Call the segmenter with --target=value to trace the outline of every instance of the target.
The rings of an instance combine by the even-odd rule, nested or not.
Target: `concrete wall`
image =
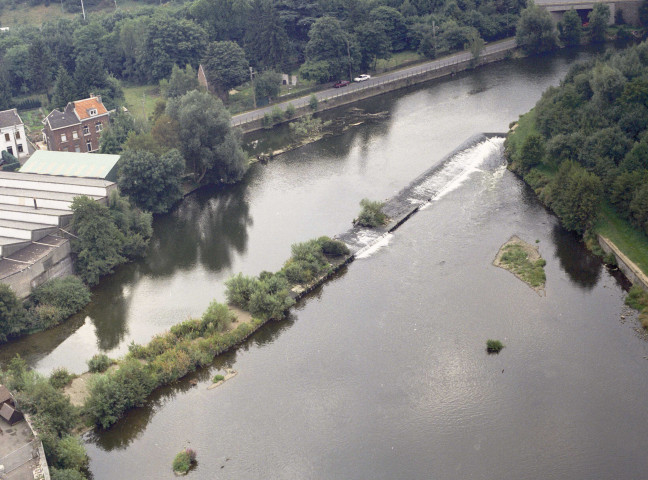
[[[419,73],[414,73],[409,76],[390,81],[383,84],[374,85],[367,88],[324,100],[319,102],[317,111],[325,111],[375,96],[442,77],[452,75],[458,72],[472,68],[474,66],[471,60],[461,62],[437,69],[430,70]],[[480,58],[479,65],[495,62],[507,58],[510,54],[510,50],[505,50],[486,55]],[[263,129],[263,118],[239,126],[245,134],[257,130]],[[313,113],[312,109],[308,106],[297,108],[293,117],[286,121],[291,121],[297,118]]]
[[[631,282],[633,285],[637,284],[645,290],[648,290],[648,277],[633,263],[610,241],[601,235],[598,235],[599,246],[608,254],[613,254],[616,259],[618,267]]]
[[[25,298],[31,293],[32,289],[40,285],[49,279],[67,276],[73,274],[73,263],[70,255],[71,249],[69,240],[68,240],[58,247],[53,247],[48,253],[33,264],[28,266],[23,270],[1,280],[9,285],[19,298]]]

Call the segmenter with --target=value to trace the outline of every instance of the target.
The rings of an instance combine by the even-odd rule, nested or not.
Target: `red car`
[[[339,88],[347,86],[351,83],[350,82],[346,80],[342,80],[337,82],[332,86],[335,88]]]

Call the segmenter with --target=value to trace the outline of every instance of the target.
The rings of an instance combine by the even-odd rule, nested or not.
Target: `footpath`
[[[505,59],[517,47],[514,37],[486,45],[480,55],[478,60],[474,59],[472,53],[466,51],[424,63],[379,75],[362,82],[353,83],[346,87],[340,88],[331,88],[314,93],[318,101],[318,111],[326,110],[391,91],[437,78],[450,75],[481,65]],[[232,125],[240,127],[244,133],[255,131],[263,128],[263,119],[265,114],[270,114],[272,110],[278,108],[285,111],[290,103],[295,109],[295,114],[292,119],[312,113],[309,103],[311,94],[277,103],[261,108],[232,116]]]

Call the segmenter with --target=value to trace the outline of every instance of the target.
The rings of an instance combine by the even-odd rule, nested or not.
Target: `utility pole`
[[[81,0],[82,12],[84,21],[86,20],[86,16],[84,6],[83,0]]]
[[[253,96],[254,106],[255,110],[257,107],[256,97],[254,83],[253,67],[249,67],[251,83]]]
[[[436,27],[435,20],[433,20],[433,40],[434,54],[434,58],[436,58],[437,54],[436,32]]]
[[[352,77],[351,63],[350,50],[349,43],[347,38],[346,36],[344,37],[347,49],[348,60],[349,74],[349,79],[351,82],[353,78]]]

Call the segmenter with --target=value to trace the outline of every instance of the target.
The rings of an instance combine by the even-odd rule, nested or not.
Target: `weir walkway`
[[[301,97],[288,100],[233,116],[231,122],[233,126],[239,126],[246,132],[261,129],[261,121],[265,114],[269,114],[277,107],[284,111],[291,103],[299,114],[299,109],[310,109],[309,104],[311,95],[315,95],[319,103],[319,110],[330,108],[381,93],[429,79],[435,78],[467,68],[473,59],[472,52],[466,51],[406,68],[375,76],[366,81],[352,83],[344,88],[331,88]],[[480,63],[486,63],[490,58],[499,59],[503,57],[501,55],[516,49],[516,43],[514,37],[486,45],[480,54]]]

